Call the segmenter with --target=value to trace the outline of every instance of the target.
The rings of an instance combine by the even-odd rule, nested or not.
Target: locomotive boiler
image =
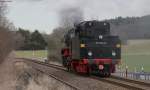
[[[107,77],[111,75],[111,73],[114,73],[115,71],[115,66],[120,62],[121,58],[121,41],[118,36],[114,36],[110,34],[110,25],[108,22],[102,21],[104,22],[100,21],[92,20],[94,21],[85,21],[78,24],[73,28],[66,33],[64,37],[64,39],[65,47],[61,50],[63,66],[67,68],[68,70],[79,73],[85,74],[89,74],[94,73]]]

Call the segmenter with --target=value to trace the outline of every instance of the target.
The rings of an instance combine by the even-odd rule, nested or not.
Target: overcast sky
[[[82,9],[84,14],[84,19],[86,20],[97,19],[101,20],[104,19],[108,19],[113,18],[119,16],[124,16],[122,17],[129,16],[141,16],[150,14],[150,0],[11,0],[14,2],[8,3],[9,8],[8,6],[9,11],[7,15],[8,19],[12,22],[13,22],[16,27],[21,27],[27,29],[33,30],[37,29],[41,31],[42,32],[50,33],[55,27],[59,26],[59,15],[58,15],[60,10],[65,7],[65,8],[74,7],[78,7]]]

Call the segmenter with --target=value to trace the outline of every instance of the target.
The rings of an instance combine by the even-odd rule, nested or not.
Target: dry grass
[[[16,71],[17,79],[16,90],[71,90],[71,88],[50,77],[49,77],[46,75],[38,71],[37,71],[31,67],[29,66],[25,63],[21,62],[17,62],[15,65],[16,67]]]
[[[63,84],[57,81],[56,80],[45,75],[41,76],[43,77],[38,77],[38,79],[36,83],[33,79],[30,80],[30,84],[28,85],[27,90],[70,90],[72,89]]]

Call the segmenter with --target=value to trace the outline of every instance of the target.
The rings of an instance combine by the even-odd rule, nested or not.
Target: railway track
[[[54,75],[49,73],[46,73],[39,69],[35,68],[34,69],[43,73],[47,75],[48,76],[49,76],[62,83],[70,87],[71,88],[73,88],[70,90],[79,90],[81,89],[73,85],[72,84],[60,79]]]
[[[129,89],[134,90],[150,90],[150,83],[148,83],[141,81],[129,79],[124,78],[115,76],[112,76],[108,78],[101,78],[97,76],[91,76],[90,78],[102,81],[107,83],[111,83],[111,84],[115,85]],[[49,64],[42,62],[29,59],[26,59],[26,60],[36,63],[46,66],[54,68],[65,71],[68,71],[62,66],[51,64]],[[73,86],[70,84],[66,82],[62,82],[64,81],[58,79],[58,78],[53,75],[48,75],[50,76],[63,83],[64,83],[69,86],[73,88],[75,89],[73,90],[79,90],[79,88],[77,88],[74,86]],[[39,70],[37,71],[41,71],[41,72],[43,71]]]
[[[47,73],[37,68],[32,67],[34,68],[34,69],[40,72],[45,74],[50,77],[51,77],[60,82],[70,87],[71,89],[72,90],[79,90],[81,89],[76,86],[72,85],[72,84],[65,81],[57,77],[51,73]],[[16,58],[19,59],[28,60],[24,62],[29,62],[27,61],[35,63],[46,66],[58,69],[64,70],[65,72],[65,68],[64,68],[61,66],[56,65],[52,64],[49,64],[38,61],[33,60],[24,58]]]
[[[128,89],[135,90],[150,90],[150,83],[147,83],[140,81],[128,79],[124,79],[119,77],[114,77],[112,76],[108,78],[101,78],[94,76],[91,77],[91,78],[103,81],[104,82],[110,83],[115,85],[123,87]]]

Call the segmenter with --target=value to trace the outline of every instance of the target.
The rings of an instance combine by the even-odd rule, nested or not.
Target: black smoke
[[[75,7],[71,7],[73,8],[65,8],[61,9],[59,13],[59,19],[60,17],[59,21],[60,19],[60,25],[63,27],[69,27],[70,28],[75,26],[73,25],[80,23],[82,20],[83,22],[83,12],[81,8]]]

